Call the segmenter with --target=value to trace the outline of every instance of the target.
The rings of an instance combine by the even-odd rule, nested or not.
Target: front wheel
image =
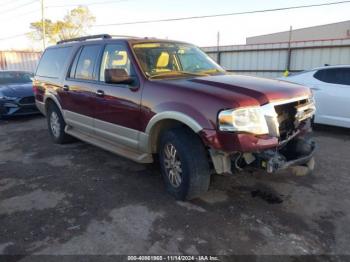
[[[210,181],[210,171],[207,154],[206,150],[198,136],[190,130],[183,128],[177,128],[169,130],[162,134],[159,147],[159,159],[163,178],[168,192],[179,200],[189,200],[197,197],[208,190]]]

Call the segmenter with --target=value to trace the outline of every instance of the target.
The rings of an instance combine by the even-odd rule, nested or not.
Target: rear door
[[[321,123],[341,126],[350,127],[350,68],[331,68],[327,69],[323,69],[319,70],[313,75],[314,79],[312,86],[317,105],[317,111],[315,120],[317,123]]]
[[[95,99],[95,132],[97,136],[105,139],[111,142],[131,148],[137,149],[138,145],[138,136],[141,129],[140,113],[141,91],[140,85],[134,69],[128,48],[123,42],[118,43],[107,44],[104,48],[101,58],[99,73],[99,86],[97,91],[99,94]],[[134,84],[109,84],[105,83],[105,69],[119,69],[123,70],[134,79]]]
[[[81,46],[80,48],[76,53],[75,57],[72,63],[60,95],[63,102],[64,113],[67,124],[75,128],[79,129],[80,132],[90,134],[94,133],[93,126],[94,109],[93,105],[96,94],[95,86],[97,82],[98,76],[97,72],[98,64],[97,62],[103,45],[94,44]]]

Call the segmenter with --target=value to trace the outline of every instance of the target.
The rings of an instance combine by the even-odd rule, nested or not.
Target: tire
[[[167,191],[178,200],[188,200],[196,198],[208,191],[210,180],[210,168],[206,150],[199,137],[190,130],[185,128],[177,128],[166,131],[161,135],[158,152],[161,171]]]
[[[48,107],[47,114],[47,122],[50,135],[54,143],[59,144],[63,144],[67,143],[72,142],[73,138],[64,132],[66,124],[64,120],[61,112],[57,106],[55,104],[51,103]]]

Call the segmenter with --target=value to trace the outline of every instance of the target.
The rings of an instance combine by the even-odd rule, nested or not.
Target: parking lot
[[[200,199],[189,202],[177,202],[166,194],[157,166],[138,164],[79,141],[65,146],[52,144],[47,130],[45,118],[37,116],[0,122],[0,254],[196,254],[214,254],[218,255],[233,254],[349,254],[350,232],[350,163],[349,158],[350,130],[326,127],[318,127],[314,134],[318,144],[315,173],[311,176],[297,177],[288,172],[272,175],[260,173],[244,173],[229,177],[213,176],[210,191]]]

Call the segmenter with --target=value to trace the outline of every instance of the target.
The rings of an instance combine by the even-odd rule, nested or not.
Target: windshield
[[[31,77],[32,79],[33,75],[34,74],[23,72],[7,71],[9,72],[0,72],[0,84],[11,84],[24,83],[28,83],[32,82]]]
[[[192,45],[177,43],[161,43],[145,43],[133,45],[133,49],[141,67],[145,74],[150,78],[169,78],[185,76],[206,76],[216,74],[223,74],[226,72],[206,54],[198,48]]]

